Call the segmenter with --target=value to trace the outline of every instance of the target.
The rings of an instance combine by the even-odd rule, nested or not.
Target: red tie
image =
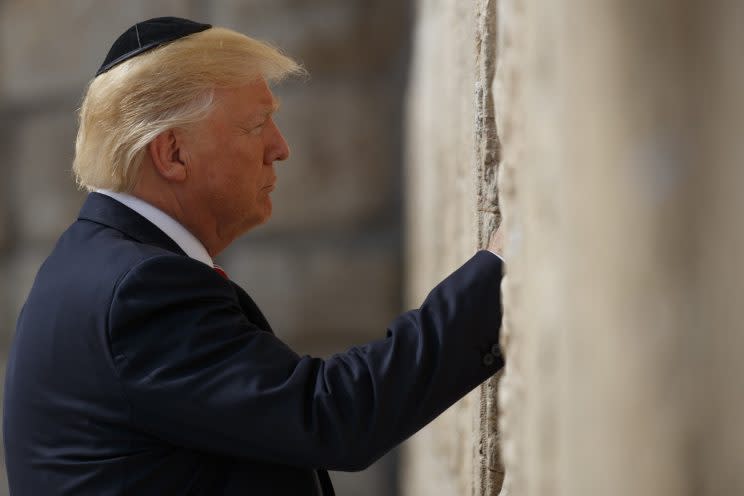
[[[220,266],[216,265],[213,266],[214,270],[224,278],[224,279],[229,280],[229,278],[227,274]]]

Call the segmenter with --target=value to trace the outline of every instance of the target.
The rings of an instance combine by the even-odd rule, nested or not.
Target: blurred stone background
[[[409,2],[396,0],[127,0],[0,0],[0,253],[0,354],[6,354],[16,317],[37,270],[60,233],[73,221],[86,194],[76,190],[71,174],[77,112],[86,85],[118,35],[138,20],[167,15],[186,17],[228,27],[271,42],[302,63],[311,72],[309,80],[284,82],[276,91],[283,104],[277,120],[292,149],[292,158],[278,167],[278,187],[274,194],[274,215],[269,224],[251,232],[220,256],[220,264],[256,299],[277,332],[299,352],[325,356],[363,342],[383,337],[388,323],[401,309],[401,144],[404,93],[409,53]],[[339,495],[395,494],[396,453],[390,454],[362,473],[332,475]],[[5,494],[7,482],[1,481],[0,494]]]

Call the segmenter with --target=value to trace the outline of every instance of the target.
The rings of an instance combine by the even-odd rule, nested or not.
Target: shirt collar
[[[157,227],[173,240],[190,258],[197,260],[211,267],[215,267],[213,260],[202,243],[181,224],[170,216],[161,210],[139,198],[129,194],[104,189],[100,189],[95,192],[108,196],[133,210],[145,218]]]

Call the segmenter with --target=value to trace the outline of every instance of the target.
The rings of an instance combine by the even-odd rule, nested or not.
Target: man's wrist
[[[493,250],[489,249],[485,250],[491,253],[497,257],[503,262],[505,262],[505,261],[502,255]]]

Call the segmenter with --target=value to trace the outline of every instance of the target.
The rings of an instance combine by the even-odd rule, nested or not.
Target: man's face
[[[276,181],[273,163],[277,160],[285,160],[289,155],[288,145],[273,120],[272,114],[278,109],[278,105],[265,81],[261,80],[236,89],[218,89],[215,94],[216,108],[205,121],[188,131],[190,143],[186,150],[190,166],[189,170],[194,205],[183,207],[201,209],[201,216],[209,216],[220,238],[231,240],[253,227],[266,222],[271,215],[272,207],[270,195]]]

